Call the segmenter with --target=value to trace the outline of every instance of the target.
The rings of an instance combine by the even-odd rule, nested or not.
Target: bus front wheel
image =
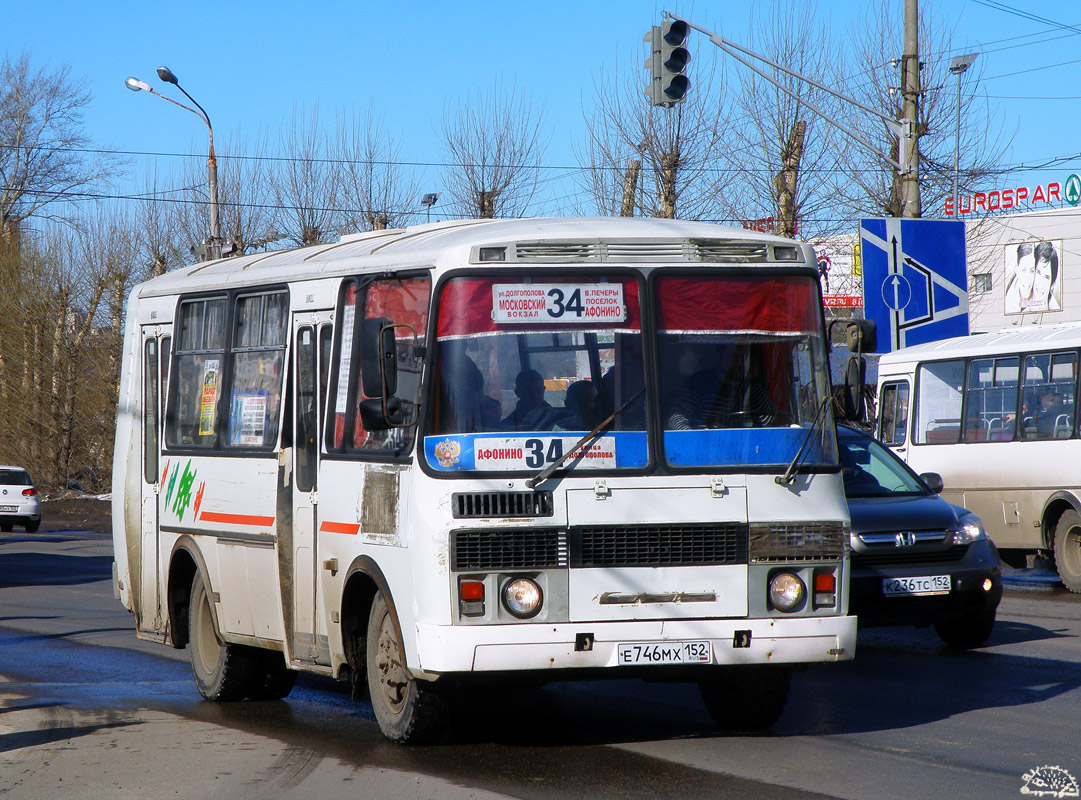
[[[1075,511],[1071,510],[1064,513],[1059,519],[1055,528],[1054,541],[1054,554],[1057,571],[1066,588],[1075,593],[1081,593],[1081,516]]]
[[[250,648],[223,642],[218,635],[211,610],[209,594],[201,573],[197,571],[193,581],[190,598],[189,629],[190,658],[197,687],[204,698],[214,701],[232,701],[244,699],[262,677],[261,665]]]
[[[424,744],[434,742],[442,736],[449,715],[445,699],[435,684],[413,678],[406,668],[403,648],[392,613],[383,594],[379,591],[374,599],[369,618],[366,641],[366,671],[369,693],[374,714],[384,736],[397,744]]]

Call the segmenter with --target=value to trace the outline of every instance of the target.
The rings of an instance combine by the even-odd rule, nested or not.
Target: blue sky
[[[445,105],[502,80],[543,110],[552,138],[544,161],[553,176],[576,163],[574,145],[583,139],[582,105],[588,101],[599,70],[628,69],[641,60],[643,33],[669,9],[738,42],[744,41],[752,4],[727,0],[687,3],[656,0],[438,3],[313,2],[299,3],[187,0],[177,3],[107,3],[36,0],[7,3],[0,41],[9,57],[28,51],[35,65],[69,64],[73,74],[83,80],[94,98],[85,119],[90,135],[102,146],[131,152],[188,153],[205,148],[205,128],[192,116],[147,94],[126,91],[123,79],[133,74],[180,101],[184,98],[156,78],[155,67],[167,64],[210,115],[220,138],[236,131],[276,130],[300,102],[332,118],[336,109],[366,110],[370,102],[384,118],[388,132],[402,139],[402,160],[437,164],[442,156],[437,134]],[[1024,0],[936,0],[935,15],[956,25],[955,52],[982,51],[971,75],[1001,112],[1006,130],[1017,131],[1009,161],[1033,165],[1081,151],[1074,123],[1081,109],[1081,72],[1075,63],[1081,53],[1081,7]],[[864,3],[820,0],[816,6],[837,33],[851,30]],[[1007,179],[1012,185],[1033,184],[1081,169],[1081,157],[1041,173],[1020,173]],[[1050,25],[1023,17],[1032,13],[1078,29],[1047,42]],[[175,159],[135,157],[132,171],[138,176],[155,160],[166,174],[175,167]],[[900,27],[903,0],[893,0],[891,13]],[[712,47],[700,36],[691,50]],[[437,192],[435,171],[423,178]]]

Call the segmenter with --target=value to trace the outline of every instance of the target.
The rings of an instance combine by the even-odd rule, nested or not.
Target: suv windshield
[[[849,498],[864,497],[928,494],[927,490],[914,474],[885,447],[865,434],[838,427],[838,439],[845,494]]]

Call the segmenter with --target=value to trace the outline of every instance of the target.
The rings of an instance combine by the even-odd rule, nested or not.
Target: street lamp
[[[162,66],[156,70],[160,79],[177,87],[196,107],[198,111],[157,92],[147,83],[133,77],[126,78],[125,86],[135,92],[146,91],[194,114],[206,124],[209,134],[209,147],[207,164],[210,199],[210,237],[208,243],[208,256],[214,258],[222,258],[222,242],[219,219],[218,201],[217,166],[213,140],[213,130],[208,114],[180,85],[174,73],[168,67]]]
[[[426,222],[430,222],[430,208],[438,201],[439,193],[426,193],[421,200],[421,204],[426,207]]]
[[[979,55],[977,52],[959,56],[952,59],[949,66],[949,72],[957,76],[957,99],[954,168],[953,191],[953,207],[955,218],[958,214],[958,188],[959,154],[960,123],[961,109],[961,76],[969,68]]]

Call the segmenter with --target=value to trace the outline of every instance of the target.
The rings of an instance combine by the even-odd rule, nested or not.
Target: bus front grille
[[[457,571],[530,569],[566,567],[568,563],[565,533],[557,529],[541,529],[531,528],[518,530],[460,530],[451,532],[451,569]]]
[[[745,522],[654,525],[593,526],[571,528],[569,535],[570,567],[638,567],[746,564],[748,552],[748,528]]]
[[[452,498],[452,510],[454,518],[486,518],[491,517],[514,518],[549,517],[553,515],[553,496],[551,491],[531,492],[485,492],[453,493]]]
[[[789,523],[753,524],[750,529],[750,559],[752,563],[761,563],[793,561],[841,560],[848,545],[848,531],[841,523],[829,522],[799,522]]]

